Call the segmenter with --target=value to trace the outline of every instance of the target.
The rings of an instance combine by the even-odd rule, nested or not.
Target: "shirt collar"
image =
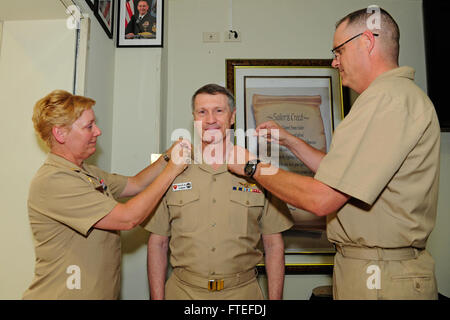
[[[211,165],[210,165],[204,162],[200,164],[198,164],[198,167],[202,170],[207,172],[211,174],[220,174],[228,171],[228,169],[227,164],[221,164],[216,171]]]
[[[88,172],[85,167],[84,163],[83,163],[81,168],[76,165],[70,161],[60,156],[50,152],[47,157],[45,164],[51,165],[72,170],[73,171],[77,171],[81,172],[88,173]]]
[[[378,76],[372,83],[376,83],[390,77],[403,77],[411,80],[414,81],[415,71],[414,69],[408,66],[404,66],[396,68],[395,68],[385,72]]]

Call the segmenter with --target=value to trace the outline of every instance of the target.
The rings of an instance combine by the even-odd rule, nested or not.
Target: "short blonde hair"
[[[54,90],[43,98],[37,101],[34,107],[32,119],[36,132],[38,133],[42,140],[44,140],[51,149],[52,145],[52,128],[55,126],[67,127],[69,128],[81,115],[84,111],[90,109],[95,104],[95,100],[86,97],[74,95],[64,90]]]

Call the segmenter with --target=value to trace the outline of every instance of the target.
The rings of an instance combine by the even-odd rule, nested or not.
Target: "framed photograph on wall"
[[[113,38],[114,15],[114,0],[97,0],[96,10],[95,8],[94,13],[94,14],[109,38]]]
[[[226,63],[227,88],[234,93],[236,100],[236,122],[235,129],[242,129],[247,132],[265,121],[273,120],[294,135],[301,138],[316,148],[324,152],[329,150],[333,131],[343,118],[348,109],[348,93],[343,89],[338,71],[331,67],[331,59],[228,59]],[[311,213],[288,205],[294,218],[295,224],[293,228],[285,232],[284,237],[286,254],[334,254],[334,246],[327,240],[326,231],[326,217],[318,217]],[[282,169],[306,176],[314,176],[312,172],[286,148],[280,147],[278,151],[276,165]],[[256,137],[249,134],[244,142],[237,143],[247,148],[251,152],[261,157],[260,146]]]
[[[163,0],[119,0],[119,17],[117,25],[117,47],[163,47]]]

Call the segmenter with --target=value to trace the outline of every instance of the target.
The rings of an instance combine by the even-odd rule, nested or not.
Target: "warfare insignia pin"
[[[249,192],[256,193],[262,193],[262,191],[257,188],[244,187],[240,187],[234,186],[233,185],[232,190],[237,191]],[[240,183],[240,184],[244,185],[241,183]],[[253,186],[255,186],[254,184]]]

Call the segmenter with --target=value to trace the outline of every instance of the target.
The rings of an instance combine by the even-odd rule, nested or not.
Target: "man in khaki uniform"
[[[230,173],[225,162],[227,149],[231,149],[227,130],[234,122],[234,98],[228,90],[220,86],[211,84],[200,88],[193,96],[193,112],[195,120],[201,123],[202,148],[204,157],[202,163],[190,165],[173,183],[167,192],[156,211],[144,227],[151,232],[148,245],[148,271],[151,299],[263,299],[263,295],[257,281],[255,268],[262,258],[262,252],[256,247],[262,236],[270,299],[281,299],[284,279],[284,246],[280,232],[290,228],[292,223],[289,211],[285,203],[268,194],[249,177],[243,178]],[[169,238],[171,251],[170,260],[173,270],[169,280],[165,284]]]
[[[334,37],[333,67],[338,68],[344,85],[348,86],[360,94],[348,115],[335,130],[330,149],[326,155],[287,133],[273,122],[262,124],[258,129],[280,129],[279,143],[286,146],[316,173],[314,178],[304,177],[279,170],[275,176],[264,176],[260,174],[261,169],[270,165],[260,164],[254,176],[259,183],[286,202],[320,215],[327,215],[327,231],[329,240],[335,244],[337,249],[333,278],[334,299],[437,299],[437,293],[433,259],[425,249],[427,239],[435,224],[437,204],[439,169],[440,128],[433,105],[424,92],[414,84],[414,70],[409,67],[398,67],[399,33],[398,26],[389,14],[381,8],[380,15],[380,27],[373,31],[367,29],[367,20],[373,15],[372,11],[362,9],[348,15],[338,23]],[[233,171],[242,173],[242,164],[229,167]]]

